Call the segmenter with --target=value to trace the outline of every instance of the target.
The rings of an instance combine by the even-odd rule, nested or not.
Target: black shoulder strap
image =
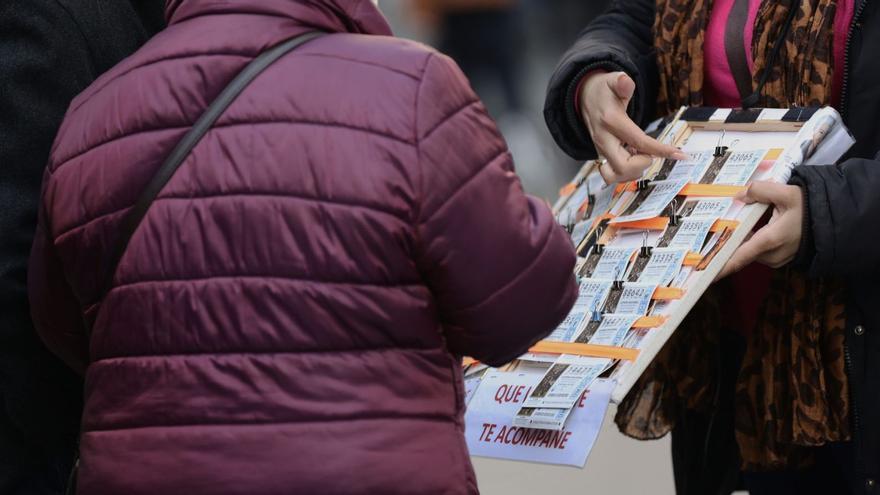
[[[125,252],[132,237],[160,192],[173,176],[190,153],[230,105],[257,76],[281,57],[302,45],[325,34],[321,32],[308,32],[278,45],[261,54],[244,68],[211,104],[186,135],[180,141],[157,171],[134,205],[126,214],[122,222],[118,238],[111,251],[110,262],[102,281],[99,292],[95,300],[97,304],[101,303],[112,287],[118,265]]]
[[[749,0],[734,0],[725,28],[724,45],[730,69],[742,100],[749,96],[753,91],[752,84],[752,75],[747,63],[747,53],[744,41],[744,31],[747,23],[749,12]]]

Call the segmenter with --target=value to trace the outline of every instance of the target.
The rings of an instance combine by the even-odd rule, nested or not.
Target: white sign
[[[609,380],[596,380],[577,402],[563,429],[556,431],[524,428],[513,425],[513,419],[517,411],[522,405],[522,392],[517,396],[517,389],[534,387],[541,375],[492,372],[485,377],[477,395],[466,413],[466,440],[471,455],[485,457],[531,462],[583,467],[599,433],[615,383]],[[505,401],[511,393],[513,399]]]

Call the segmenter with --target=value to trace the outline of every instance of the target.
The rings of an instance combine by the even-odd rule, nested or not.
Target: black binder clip
[[[651,258],[653,250],[652,246],[648,246],[648,241],[649,231],[645,229],[643,241],[643,245],[640,250],[639,256],[643,258]]]
[[[622,291],[624,287],[624,283],[626,283],[622,280],[616,280],[612,282],[612,290],[618,291]]]
[[[606,247],[602,244],[597,243],[595,246],[594,250],[596,254],[601,255],[604,253],[604,247]]]
[[[726,131],[722,130],[721,135],[719,139],[718,144],[715,149],[713,156],[717,158],[723,157],[730,148],[727,146],[723,146],[723,141],[725,136],[725,132]]]
[[[673,199],[670,206],[670,214],[669,212],[670,224],[672,226],[679,226],[681,219],[681,215],[678,215],[677,212],[678,209],[677,200]]]
[[[647,190],[650,184],[650,180],[648,179],[642,179],[636,182],[636,183],[638,191],[643,191]]]

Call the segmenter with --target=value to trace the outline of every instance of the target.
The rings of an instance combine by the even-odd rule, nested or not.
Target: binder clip
[[[723,146],[723,141],[725,136],[725,132],[726,131],[722,130],[719,140],[714,152],[713,157],[718,158],[723,157],[730,148],[727,146]]]
[[[681,215],[677,215],[678,209],[677,200],[673,199],[670,205],[670,210],[669,217],[671,226],[679,226],[681,221]]]
[[[594,250],[596,254],[601,255],[604,253],[604,247],[606,247],[602,244],[597,243],[595,246]]]
[[[614,274],[611,290],[614,291],[623,291],[624,280],[619,278],[621,269],[618,267]]]
[[[649,230],[644,230],[643,244],[640,250],[639,256],[645,258],[650,258],[653,251],[653,247],[648,245]]]
[[[650,180],[648,179],[641,179],[636,182],[637,190],[639,191],[643,191],[647,190],[650,184]]]

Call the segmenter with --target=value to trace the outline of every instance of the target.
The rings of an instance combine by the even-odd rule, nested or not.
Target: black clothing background
[[[45,349],[32,328],[26,294],[26,265],[35,227],[40,187],[50,148],[71,99],[100,75],[141,46],[149,36],[163,26],[163,0],[0,0],[0,495],[62,493],[72,462],[81,411],[82,381]]]
[[[799,254],[812,275],[834,274],[843,277],[847,285],[847,348],[850,359],[849,375],[854,403],[854,467],[856,493],[880,493],[880,282],[880,162],[875,161],[880,145],[880,67],[877,61],[877,49],[880,45],[880,2],[873,0],[856,0],[854,18],[847,52],[849,71],[845,74],[844,95],[841,112],[857,143],[840,166],[801,167],[795,171],[793,182],[805,186],[809,212],[806,251]],[[545,120],[557,143],[573,158],[584,160],[595,156],[595,149],[575,106],[575,92],[582,76],[592,70],[625,71],[635,80],[637,89],[629,109],[630,116],[642,126],[655,119],[658,77],[652,30],[656,7],[654,0],[616,0],[605,13],[584,29],[573,46],[563,57],[549,84],[545,106]]]

